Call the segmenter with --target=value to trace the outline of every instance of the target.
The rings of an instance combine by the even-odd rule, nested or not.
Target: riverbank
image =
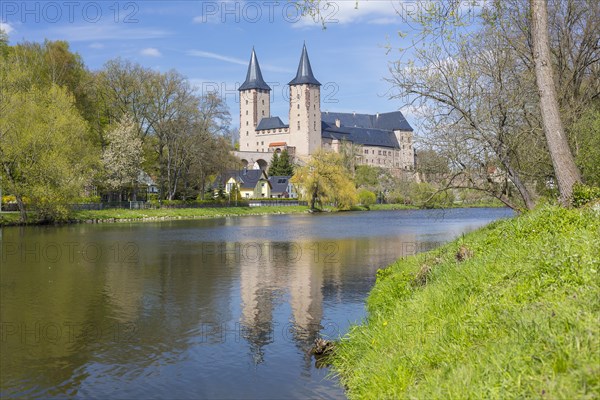
[[[402,259],[378,273],[377,282],[367,301],[368,316],[363,325],[353,327],[339,343],[331,362],[350,398],[597,398],[600,394],[600,301],[600,215],[597,210],[546,207],[512,219],[499,221],[433,251]]]
[[[64,223],[104,223],[150,221],[165,220],[198,219],[250,215],[282,214],[303,213],[308,212],[308,207],[304,206],[265,206],[263,207],[230,207],[208,208],[156,209],[144,209],[140,210],[118,209],[74,211]],[[8,226],[19,225],[19,214],[3,212],[0,216],[0,226]],[[35,215],[31,214],[27,225],[36,225],[44,223],[36,219]]]
[[[81,223],[100,223],[133,222],[164,220],[199,219],[249,215],[284,214],[291,214],[309,212],[309,208],[305,206],[264,206],[260,207],[219,207],[168,209],[146,209],[140,210],[118,209],[95,210],[73,211],[67,220],[54,222],[56,224]],[[420,209],[416,206],[399,204],[374,204],[369,207],[357,206],[347,211],[374,211]],[[0,217],[0,226],[16,226],[21,225],[18,212],[1,212]],[[24,225],[37,225],[48,224],[48,222],[39,220],[34,213],[29,213],[29,221]],[[487,204],[473,204],[458,206],[450,208],[469,208],[498,207],[497,203],[491,205]],[[337,212],[338,210],[333,207],[325,207],[323,212]]]

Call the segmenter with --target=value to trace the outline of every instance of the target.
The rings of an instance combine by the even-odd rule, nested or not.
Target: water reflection
[[[405,255],[429,248],[463,232],[510,213],[503,210],[472,210],[467,213],[456,210],[443,218],[429,218],[427,212],[365,213],[325,216],[270,216],[162,223],[13,228],[2,230],[0,334],[0,397],[30,397],[67,396],[90,397],[269,398],[344,397],[341,389],[325,378],[327,371],[316,369],[307,351],[319,333],[336,337],[364,315],[363,302],[375,279],[376,270]]]

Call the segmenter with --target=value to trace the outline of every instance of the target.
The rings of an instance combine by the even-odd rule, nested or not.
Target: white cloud
[[[372,24],[397,24],[414,22],[419,17],[432,12],[445,12],[443,2],[432,0],[332,0],[325,0],[320,3],[320,20],[313,16],[306,16],[292,26],[297,27],[315,26],[321,28],[323,21],[326,26],[359,22],[366,22]],[[481,9],[486,0],[465,0],[460,2],[457,14],[464,22],[470,22]]]
[[[399,23],[400,22],[399,18],[389,17],[382,17],[378,18],[375,18],[368,21],[369,24],[382,25],[395,25]]]
[[[162,55],[158,49],[154,48],[146,48],[142,50],[141,50],[140,54],[151,57],[161,57]]]
[[[233,64],[245,66],[247,67],[249,63],[249,59],[245,60],[216,53],[206,51],[198,50],[190,50],[186,52],[190,56],[206,58],[222,61]],[[275,72],[291,73],[293,71],[287,68],[283,68],[275,66],[268,64],[264,64],[260,63],[261,69],[266,71]]]
[[[4,31],[7,34],[9,34],[14,31],[14,29],[10,24],[2,22],[0,22],[0,30]]]
[[[381,23],[384,17],[387,24],[389,23],[387,19],[393,19],[397,24],[399,11],[400,13],[404,2],[399,0],[362,0],[354,1],[345,0],[343,1],[325,1],[320,4],[320,15],[322,21],[311,15],[304,17],[293,27],[316,26],[322,27],[322,22],[327,26],[338,24],[344,24],[361,21],[370,18]]]
[[[219,54],[211,52],[204,51],[198,50],[190,50],[186,53],[191,56],[206,58],[214,59],[234,64],[247,66],[249,62],[240,59]]]
[[[105,45],[101,43],[96,42],[91,44],[90,45],[89,47],[93,49],[102,49],[106,46]]]

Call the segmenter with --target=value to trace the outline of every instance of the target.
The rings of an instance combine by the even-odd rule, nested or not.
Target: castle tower
[[[240,151],[258,151],[256,132],[255,129],[261,119],[270,117],[270,93],[271,89],[263,79],[259,64],[255,52],[253,48],[246,78],[245,82],[239,87],[240,97]]]
[[[306,47],[306,45],[304,45],[296,77],[289,83],[290,89],[290,104],[289,121],[290,145],[295,147],[295,154],[300,157],[310,155],[321,147],[321,120],[320,97],[320,84],[313,75]]]

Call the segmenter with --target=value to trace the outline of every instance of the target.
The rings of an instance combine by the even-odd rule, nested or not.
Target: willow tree
[[[311,156],[310,160],[304,165],[297,168],[291,182],[299,187],[303,198],[307,199],[310,204],[310,209],[314,210],[317,203],[321,205],[332,203],[339,209],[347,209],[356,204],[358,199],[356,189],[354,184],[350,177],[350,173],[345,166],[341,155],[337,153],[327,152],[321,150]]]

